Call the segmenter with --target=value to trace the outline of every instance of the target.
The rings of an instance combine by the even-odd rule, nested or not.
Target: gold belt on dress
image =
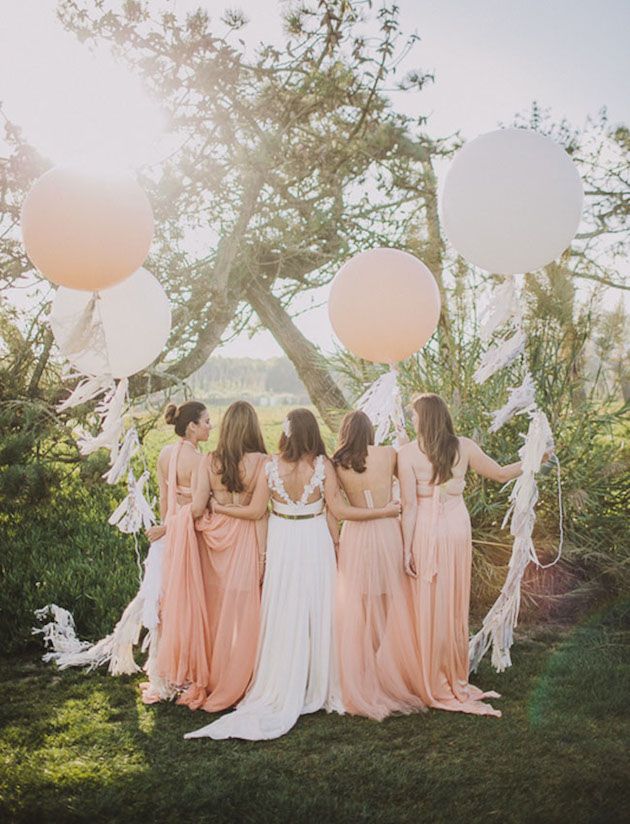
[[[323,514],[323,511],[318,513],[294,515],[281,513],[274,511],[273,510],[272,514],[278,517],[286,519],[295,520],[300,520],[311,519],[319,516]]]

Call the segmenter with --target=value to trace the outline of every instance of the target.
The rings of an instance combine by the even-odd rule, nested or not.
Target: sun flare
[[[29,29],[18,27],[14,30],[29,30],[29,47],[8,39],[1,43],[0,68],[4,77],[10,63],[11,87],[3,96],[4,109],[7,116],[22,127],[25,137],[44,155],[55,163],[77,163],[93,165],[100,168],[131,169],[153,162],[159,157],[159,144],[164,134],[165,117],[158,104],[150,99],[140,80],[129,68],[105,51],[95,53],[77,42],[71,34],[57,26],[54,37],[50,37],[50,28],[32,20],[29,14]],[[23,11],[25,15],[32,4],[26,3]]]

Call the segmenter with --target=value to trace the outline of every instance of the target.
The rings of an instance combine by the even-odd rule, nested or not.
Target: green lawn
[[[33,656],[1,661],[0,816],[9,821],[116,821],[420,822],[617,822],[630,818],[630,796],[627,748],[630,732],[627,709],[630,666],[630,602],[616,604],[576,628],[544,627],[521,632],[514,649],[514,668],[499,676],[484,662],[476,681],[501,692],[502,720],[433,712],[420,716],[391,718],[380,724],[356,718],[318,715],[301,719],[290,735],[270,743],[183,741],[182,733],[207,722],[210,716],[173,705],[146,707],[138,701],[137,678],[112,678],[102,673],[58,672]]]

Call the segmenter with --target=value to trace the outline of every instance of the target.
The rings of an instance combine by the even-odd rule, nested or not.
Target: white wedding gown
[[[324,510],[323,487],[325,466],[323,456],[316,459],[313,475],[298,502],[289,499],[279,474],[276,456],[266,466],[269,487],[283,502],[273,499],[273,511],[269,520],[266,569],[262,592],[261,623],[256,666],[251,686],[236,710],[197,730],[187,734],[185,738],[210,737],[214,739],[237,738],[252,740],[264,740],[280,737],[293,727],[300,715],[321,710],[343,712],[334,657],[333,620],[336,567],[333,543],[328,528]],[[313,503],[305,503],[317,488],[322,496]]]

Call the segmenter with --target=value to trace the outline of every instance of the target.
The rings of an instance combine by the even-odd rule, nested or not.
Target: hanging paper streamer
[[[110,675],[134,674],[142,669],[134,662],[133,649],[138,643],[143,626],[148,630],[142,645],[142,651],[148,652],[145,670],[149,678],[151,694],[167,701],[175,696],[176,689],[159,676],[156,670],[159,614],[159,601],[161,592],[162,562],[165,546],[165,538],[151,544],[145,564],[146,571],[138,593],[126,608],[112,633],[94,644],[80,640],[77,636],[73,617],[70,612],[54,604],[35,611],[36,618],[41,621],[51,618],[43,627],[33,628],[33,634],[41,634],[45,645],[51,649],[42,657],[45,662],[54,661],[61,670],[71,667],[85,667],[89,671],[107,664]]]
[[[523,330],[519,328],[514,334],[504,341],[488,350],[483,357],[479,366],[473,376],[477,383],[482,383],[498,371],[508,365],[518,357],[523,354],[526,340],[526,336]]]
[[[483,342],[488,342],[496,330],[505,323],[512,318],[518,318],[520,321],[521,312],[515,282],[513,278],[506,278],[496,291],[493,301],[489,308],[486,319],[482,325],[480,331],[480,336]]]
[[[119,443],[123,430],[123,411],[126,399],[128,382],[125,377],[118,384],[115,390],[109,393],[106,397],[97,407],[96,411],[100,418],[100,432],[95,437],[83,430],[79,430],[78,447],[82,455],[88,455],[101,448],[109,449],[112,462],[116,460],[119,448]]]
[[[375,429],[375,445],[383,443],[393,430],[396,436],[405,429],[404,416],[400,391],[398,384],[398,372],[394,366],[378,378],[357,401],[357,408],[365,413],[370,419]]]
[[[133,427],[127,431],[117,457],[109,471],[102,476],[110,484],[115,484],[127,473],[132,458],[141,447],[138,434],[136,429]]]
[[[497,431],[516,414],[526,412],[534,409],[535,405],[535,388],[531,374],[528,372],[523,380],[522,384],[518,387],[510,389],[507,402],[502,408],[492,413],[492,423],[488,431],[492,433]]]
[[[150,506],[144,495],[144,487],[149,478],[149,472],[145,470],[139,478],[135,478],[133,472],[129,469],[128,478],[128,495],[115,510],[110,517],[108,523],[115,526],[122,532],[126,534],[136,533],[142,528],[147,529],[155,523],[155,518]]]
[[[535,522],[535,508],[538,498],[537,476],[544,453],[553,448],[553,437],[546,415],[536,406],[535,389],[531,373],[527,370],[521,385],[510,390],[506,405],[494,412],[489,432],[495,432],[516,414],[528,414],[531,421],[518,455],[522,462],[522,473],[516,480],[510,495],[510,504],[501,527],[510,523],[510,532],[513,538],[513,547],[505,583],[498,598],[486,616],[478,633],[471,638],[469,648],[470,670],[475,671],[485,653],[492,647],[492,665],[500,672],[511,666],[510,650],[520,608],[521,584],[526,567],[531,562],[542,568],[532,539]],[[475,375],[475,381],[481,383],[525,352],[526,336],[522,326],[522,316],[514,279],[509,276],[496,291],[486,331],[488,337],[502,325],[510,323],[516,330],[510,337],[487,352]],[[562,504],[559,484],[560,531],[561,537],[557,557],[549,566],[559,561],[562,549]],[[560,483],[558,462],[558,484]]]
[[[59,412],[65,411],[93,400],[106,391],[113,393],[115,389],[115,383],[112,378],[107,376],[91,377],[82,376],[79,382],[69,397],[57,405],[56,411]]]

